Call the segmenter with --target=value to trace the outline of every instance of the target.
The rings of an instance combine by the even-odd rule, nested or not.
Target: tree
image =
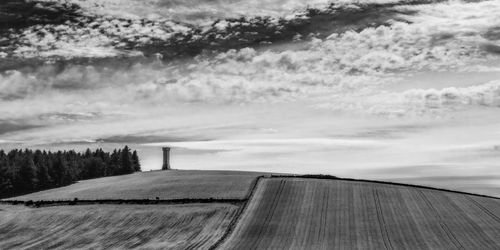
[[[38,182],[38,187],[41,188],[46,188],[51,186],[52,182],[52,180],[49,174],[48,167],[46,164],[43,164],[36,167],[36,175]]]
[[[51,183],[51,178],[49,174],[49,166],[46,152],[43,152],[37,149],[34,153],[34,161],[36,168],[36,176],[38,183],[38,189],[43,188],[50,187]]]
[[[64,157],[63,153],[59,151],[55,156],[54,162],[53,164],[51,176],[53,176],[54,180],[56,186],[61,186],[66,184],[70,184],[68,182],[68,173],[67,175],[68,169],[66,159],[64,159]]]
[[[97,157],[93,157],[88,160],[88,164],[86,167],[88,171],[88,178],[95,178],[103,176],[104,172],[104,163],[101,158]]]
[[[119,172],[120,158],[121,150],[119,151],[118,152],[115,148],[112,153],[110,157],[108,166],[106,168],[106,176],[110,176],[120,174]]]
[[[130,150],[128,147],[129,146],[125,146],[121,152],[121,158],[120,156],[121,164],[121,169],[120,173],[123,174],[129,174],[134,172],[134,169],[131,155]]]
[[[10,174],[8,170],[9,169],[7,156],[2,149],[1,151],[0,149],[0,195],[8,193],[12,188],[11,178]]]
[[[111,154],[100,149],[93,151],[88,149],[83,153],[72,151],[57,151],[56,153],[37,150],[12,150],[7,153],[0,149],[0,197],[10,196],[21,193],[68,185],[78,180],[107,176],[132,173],[140,170],[139,156],[135,150],[132,154],[129,147],[125,145],[124,149],[114,150]]]
[[[36,172],[36,168],[33,159],[33,155],[31,151],[26,150],[24,155],[21,155],[21,162],[19,170],[18,179],[18,189],[24,191],[29,191],[34,190],[37,186]]]
[[[134,150],[132,154],[132,158],[131,158],[132,160],[134,171],[138,172],[141,171],[141,166],[139,158],[136,150]]]

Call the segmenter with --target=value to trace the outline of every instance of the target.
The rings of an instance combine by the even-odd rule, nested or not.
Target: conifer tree
[[[128,146],[125,146],[121,152],[121,158],[120,156],[121,164],[121,174],[126,174],[133,173],[134,171],[133,163],[132,162],[130,150]]]
[[[7,156],[2,149],[1,151],[0,149],[0,194],[5,193],[6,193],[12,188],[11,177],[8,170],[9,169]]]
[[[33,159],[33,155],[30,151],[26,150],[24,155],[20,155],[20,163],[18,180],[17,184],[20,186],[18,188],[23,191],[29,191],[33,190],[37,187],[36,170],[35,165]]]
[[[132,154],[132,161],[134,169],[134,171],[141,171],[141,166],[138,155],[136,150],[134,150]]]
[[[140,170],[139,156],[135,150],[132,154],[129,147],[125,146],[123,149],[115,150],[111,153],[98,149],[94,151],[88,149],[83,153],[73,151],[75,150],[54,152],[35,150],[21,150],[15,149],[7,152],[0,150],[0,198],[7,197],[22,193],[56,187],[70,184],[75,181],[112,175],[133,173]]]

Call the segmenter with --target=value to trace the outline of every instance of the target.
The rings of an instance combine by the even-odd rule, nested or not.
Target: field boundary
[[[227,238],[234,230],[241,216],[248,206],[249,202],[254,195],[259,183],[262,178],[269,178],[271,175],[261,175],[255,177],[244,198],[236,199],[238,198],[224,198],[178,199],[101,199],[87,200],[83,199],[81,200],[76,198],[73,200],[40,200],[34,201],[30,200],[26,201],[22,200],[0,200],[0,204],[17,205],[22,205],[30,207],[42,207],[63,206],[86,205],[124,204],[125,205],[135,204],[142,205],[171,205],[194,204],[208,204],[212,203],[219,204],[230,204],[238,206],[236,213],[224,233],[209,249],[217,249]]]
[[[245,198],[189,198],[167,199],[83,199],[49,200],[24,200],[0,199],[0,204],[19,205],[33,206],[37,207],[46,206],[71,205],[107,204],[140,204],[144,205],[165,204],[178,204],[201,203],[225,203],[238,204],[245,203],[251,199],[259,181],[263,178],[289,178],[306,179],[329,180],[334,180],[351,181],[389,185],[418,188],[430,190],[442,191],[460,194],[500,200],[500,197],[493,196],[443,188],[414,184],[410,184],[386,181],[349,178],[345,178],[329,175],[316,175],[273,174],[269,175],[261,175],[256,177],[247,192]]]
[[[243,215],[247,210],[255,195],[257,189],[264,178],[271,179],[301,179],[324,180],[330,180],[356,182],[370,183],[406,187],[454,193],[459,194],[500,200],[500,197],[496,197],[492,196],[442,188],[413,184],[409,184],[386,181],[348,178],[343,178],[330,175],[305,175],[283,174],[268,174],[255,177],[247,191],[247,193],[244,198],[190,198],[168,199],[159,199],[157,196],[156,199],[90,199],[56,200],[0,200],[0,204],[19,205],[24,205],[30,207],[72,206],[77,205],[94,205],[115,204],[132,205],[130,204],[143,205],[171,205],[194,204],[208,204],[212,203],[223,204],[230,204],[238,206],[234,217],[232,218],[223,234],[209,249],[217,249],[224,244],[233,233]]]
[[[500,200],[500,197],[497,197],[488,195],[473,193],[462,191],[436,187],[420,185],[416,184],[410,184],[394,182],[387,181],[373,180],[362,179],[346,178],[338,177],[330,175],[271,175],[266,178],[289,178],[308,179],[331,180],[354,181],[368,183],[372,183],[390,185],[418,188],[438,191],[442,191],[460,194],[469,195]]]
[[[35,201],[31,200],[23,201],[25,200],[1,200],[0,204],[17,205],[24,205],[30,207],[39,207],[62,206],[84,205],[105,204],[126,204],[149,205],[169,205],[190,204],[199,203],[203,204],[210,203],[226,203],[230,204],[239,205],[247,201],[247,198],[237,199],[206,198],[202,199],[186,199],[180,198],[182,199],[99,199],[91,200],[85,199],[63,200],[39,200]]]
[[[252,199],[260,181],[265,178],[269,179],[276,178],[289,179],[293,178],[300,179],[331,180],[337,180],[357,182],[371,183],[389,185],[406,187],[419,188],[438,191],[455,193],[458,194],[469,195],[500,200],[500,197],[496,197],[487,195],[478,194],[455,190],[449,190],[449,189],[426,186],[414,184],[409,184],[386,181],[372,180],[363,179],[345,178],[338,177],[330,175],[294,175],[292,174],[288,175],[272,174],[270,175],[266,175],[258,176],[255,180],[243,204],[237,212],[236,216],[234,217],[223,236],[213,245],[209,249],[211,250],[219,248],[228,238],[232,234],[238,223],[241,217],[246,210]]]
[[[270,178],[270,176],[268,175],[263,175],[256,177],[251,187],[248,191],[247,195],[246,200],[243,204],[238,210],[235,216],[228,226],[227,230],[225,232],[221,238],[209,248],[209,250],[213,250],[219,248],[227,239],[233,232],[242,215],[243,215],[251,201],[254,195],[260,181],[264,178]]]

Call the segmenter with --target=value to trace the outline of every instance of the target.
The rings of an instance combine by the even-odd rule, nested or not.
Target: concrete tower
[[[162,148],[163,154],[163,163],[162,170],[170,170],[170,147],[164,147]]]

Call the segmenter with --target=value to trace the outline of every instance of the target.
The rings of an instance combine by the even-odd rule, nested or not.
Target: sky
[[[213,169],[246,170],[287,173],[319,173],[354,178],[377,179],[429,185],[500,196],[500,18],[500,1],[326,1],[262,0],[258,1],[76,0],[63,1],[43,0],[26,4],[36,13],[24,23],[2,12],[5,21],[0,30],[0,146],[7,149],[21,147],[54,149],[115,148],[127,144],[140,152],[144,171],[161,168],[161,146],[172,146],[172,167],[182,169]]]

